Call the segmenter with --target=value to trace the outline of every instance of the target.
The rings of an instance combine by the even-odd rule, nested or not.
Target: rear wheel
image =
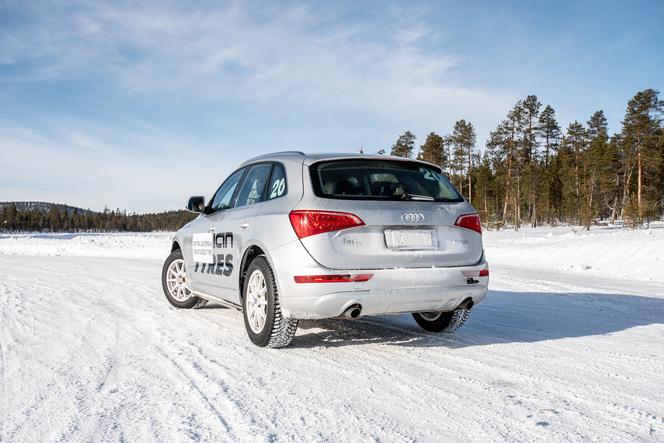
[[[192,294],[187,285],[187,275],[184,261],[181,250],[174,250],[167,258],[163,266],[162,273],[162,287],[165,295],[170,304],[181,309],[199,308],[205,305],[208,301]]]
[[[450,312],[426,312],[414,313],[412,314],[416,322],[421,328],[429,332],[453,332],[463,325],[470,313],[470,310],[463,308],[458,308]]]
[[[267,261],[264,256],[259,256],[249,265],[243,287],[243,312],[245,327],[250,340],[257,346],[277,348],[288,346],[295,334],[298,324],[297,320],[284,317],[281,311],[274,275]]]

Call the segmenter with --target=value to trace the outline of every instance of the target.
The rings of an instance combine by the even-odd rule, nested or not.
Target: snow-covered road
[[[193,441],[248,440],[262,441],[319,440],[340,441],[559,440],[664,441],[664,284],[659,280],[616,280],[553,269],[535,269],[495,259],[492,263],[491,290],[486,302],[475,308],[467,324],[454,335],[432,335],[420,331],[409,316],[368,318],[351,321],[302,322],[291,348],[276,350],[254,348],[246,338],[241,313],[214,305],[194,312],[171,309],[164,299],[159,285],[160,260],[131,253],[122,258],[90,252],[76,256],[0,255],[0,442],[35,441]]]

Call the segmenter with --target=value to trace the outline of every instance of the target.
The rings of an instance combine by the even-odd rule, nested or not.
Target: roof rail
[[[247,160],[242,163],[241,166],[246,164],[251,163],[264,158],[268,158],[285,155],[294,155],[303,157],[306,155],[304,152],[293,150],[289,151],[283,151],[260,155]]]

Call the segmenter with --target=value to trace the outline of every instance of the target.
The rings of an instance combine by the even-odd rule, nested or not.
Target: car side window
[[[265,187],[269,178],[272,163],[260,163],[250,167],[242,184],[237,198],[235,203],[235,207],[239,207],[251,205],[263,201]]]
[[[214,211],[217,211],[227,209],[231,207],[231,200],[241,178],[246,169],[242,168],[231,175],[222,185],[218,190],[213,198],[210,208]]]
[[[286,179],[285,170],[283,165],[279,163],[275,163],[272,172],[270,183],[268,190],[268,198],[269,200],[280,197],[286,194],[287,190],[287,186]]]

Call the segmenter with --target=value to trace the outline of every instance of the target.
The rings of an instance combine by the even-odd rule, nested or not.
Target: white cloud
[[[45,11],[29,24],[29,29],[19,29],[20,37],[10,35],[0,52],[6,60],[21,58],[35,61],[38,74],[47,77],[73,78],[91,76],[117,84],[125,93],[149,96],[171,94],[176,97],[207,102],[228,101],[238,105],[273,105],[281,100],[283,106],[311,103],[323,107],[351,107],[395,120],[421,118],[430,119],[432,114],[446,115],[451,106],[457,109],[502,115],[512,101],[511,97],[452,82],[448,74],[459,66],[459,59],[452,53],[422,49],[421,43],[438,35],[418,19],[417,11],[398,10],[383,18],[370,21],[341,21],[334,13],[322,8],[238,2],[215,7],[184,4],[177,6],[160,3],[142,4],[82,3],[78,8]]]
[[[0,73],[0,82],[43,82],[58,85],[58,81],[98,83],[113,95],[168,108],[208,106],[272,114],[306,112],[328,115],[351,113],[365,116],[367,129],[391,127],[397,132],[407,129],[449,131],[457,118],[468,118],[478,126],[481,139],[515,101],[512,97],[451,80],[464,63],[452,52],[431,49],[439,35],[422,20],[423,13],[388,8],[376,17],[349,20],[325,7],[237,2],[218,5],[156,3],[84,2],[64,7],[59,3],[27,7],[28,21],[0,31],[0,65],[16,67],[12,76]],[[213,169],[209,160],[210,149],[224,144],[224,140],[192,140],[192,135],[143,123],[139,114],[134,128],[119,127],[81,111],[69,119],[53,115],[42,116],[40,129],[25,120],[16,127],[0,121],[0,154],[5,172],[0,199],[51,199],[97,209],[106,204],[140,211],[178,207],[189,193],[210,192],[235,164],[225,164],[222,171]],[[333,145],[339,128],[327,124],[325,135]],[[291,128],[294,136],[316,128]],[[127,115],[136,115],[134,109],[127,109]]]

